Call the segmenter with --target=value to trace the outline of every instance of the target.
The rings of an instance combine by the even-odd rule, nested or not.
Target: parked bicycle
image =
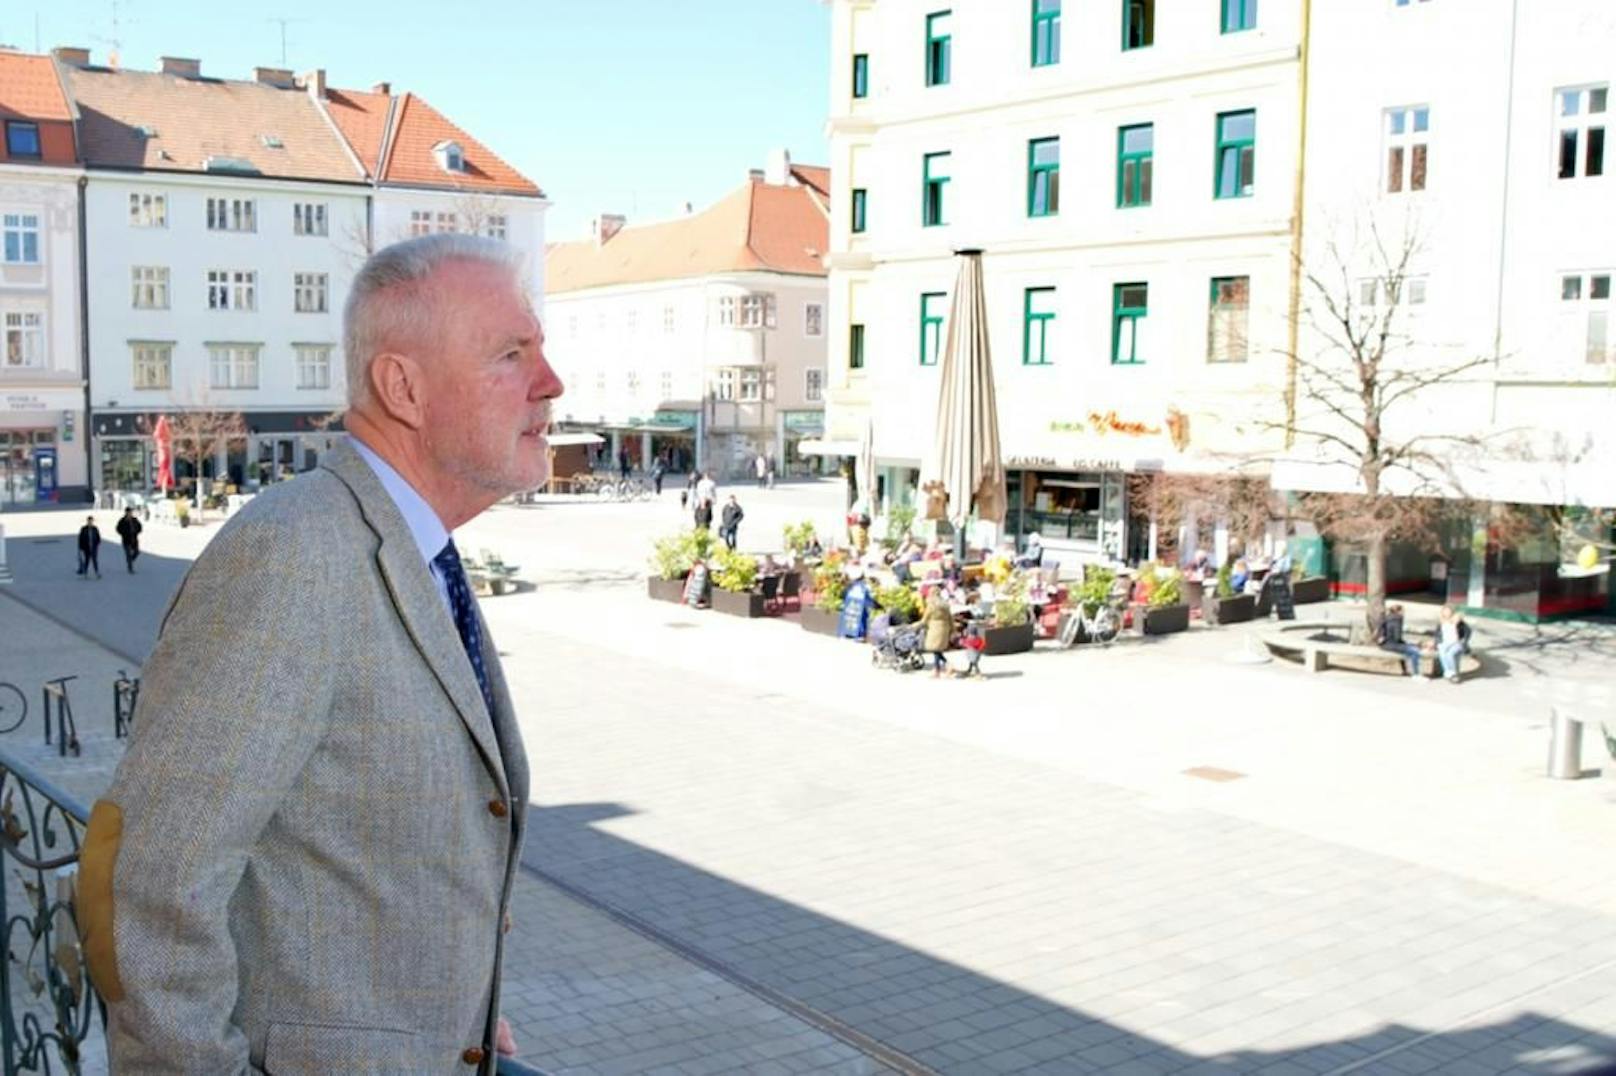
[[[1092,615],[1083,601],[1077,601],[1071,613],[1062,621],[1058,636],[1059,645],[1064,649],[1072,648],[1080,641],[1102,645],[1108,645],[1115,640],[1122,627],[1125,602],[1114,590],[1108,600],[1097,605]]]
[[[8,682],[0,682],[0,734],[11,732],[21,726],[26,717],[27,711],[26,697],[20,689]]]

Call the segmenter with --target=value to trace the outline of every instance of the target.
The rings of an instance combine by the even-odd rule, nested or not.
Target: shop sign
[[[1117,459],[1087,458],[1058,459],[1042,456],[1014,456],[1008,458],[1005,464],[1007,469],[1016,470],[1051,470],[1093,472],[1120,471],[1125,469],[1121,461]]]
[[[18,411],[42,411],[48,409],[45,399],[37,394],[19,393],[11,393],[4,397],[7,410]]]
[[[824,417],[823,412],[815,411],[787,411],[782,413],[784,427],[788,432],[815,435],[822,434],[824,429]]]
[[[1091,411],[1086,422],[1077,420],[1052,420],[1049,424],[1049,431],[1053,433],[1084,433],[1091,432],[1101,435],[1115,433],[1131,436],[1149,436],[1161,434],[1161,427],[1141,422],[1121,419],[1114,410],[1102,413]]]

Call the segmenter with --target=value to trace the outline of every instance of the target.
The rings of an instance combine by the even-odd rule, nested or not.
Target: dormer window
[[[434,146],[433,151],[439,165],[444,171],[455,173],[461,173],[465,171],[463,152],[459,144],[453,141],[443,141]]]

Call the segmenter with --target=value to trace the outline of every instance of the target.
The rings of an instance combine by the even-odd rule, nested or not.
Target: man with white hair
[[[314,471],[264,492],[228,523],[194,564],[169,610],[144,676],[135,732],[110,788],[93,809],[81,861],[77,908],[91,974],[109,1005],[108,1040],[112,1071],[151,1073],[492,1073],[496,1054],[515,1050],[497,1003],[504,931],[525,821],[528,771],[511,699],[450,533],[504,496],[544,483],[551,402],[563,389],[543,355],[543,334],[524,289],[519,252],[493,240],[442,233],[380,250],[358,272],[344,313],[350,437]]]

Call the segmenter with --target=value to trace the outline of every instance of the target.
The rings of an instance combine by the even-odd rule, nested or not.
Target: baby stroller
[[[871,662],[875,667],[907,672],[920,669],[924,663],[922,651],[922,625],[917,624],[892,627],[887,617],[883,616],[873,621],[870,628]]]

